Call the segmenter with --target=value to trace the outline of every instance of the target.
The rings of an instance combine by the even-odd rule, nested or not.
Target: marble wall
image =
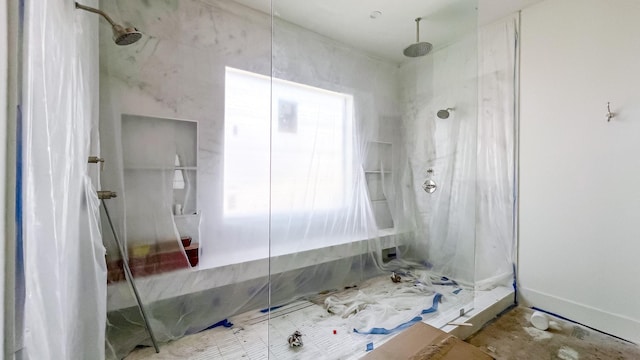
[[[409,59],[401,64],[389,62],[276,18],[272,29],[271,16],[227,0],[102,1],[102,7],[113,16],[135,24],[145,35],[139,43],[124,47],[114,46],[108,31],[101,31],[100,48],[101,55],[100,108],[102,155],[108,159],[102,179],[104,188],[122,192],[122,153],[119,146],[121,114],[128,114],[198,121],[198,207],[202,214],[202,267],[216,267],[205,260],[222,253],[231,260],[237,253],[245,257],[249,251],[224,233],[222,221],[224,156],[225,68],[230,67],[353,95],[358,130],[364,141],[374,140],[392,143],[395,181],[389,194],[396,227],[408,231],[418,229],[409,238],[413,258],[424,259],[438,272],[469,282],[474,280],[476,206],[477,42],[476,33],[422,58]],[[195,331],[250,305],[267,303],[269,262],[263,260],[230,267],[181,273],[172,277],[165,276],[139,282],[147,302],[179,296],[180,311],[199,314],[198,325],[186,324],[177,332]],[[364,252],[335,247],[332,254],[299,256],[282,267],[280,298],[299,296],[299,291],[314,291],[302,267],[323,262],[323,267],[307,269],[328,284],[340,284],[332,274],[341,269],[355,277],[366,267],[357,259]],[[269,255],[269,219],[266,215],[262,222],[245,227],[242,235],[265,245],[252,256],[264,259]],[[133,305],[125,286],[110,288],[110,310]],[[428,168],[433,168],[438,190],[430,196],[421,189]],[[208,308],[220,305],[207,302],[213,298],[222,303],[229,299],[246,298],[244,302],[227,306],[223,311],[211,312]],[[119,231],[124,231],[122,199],[112,202]],[[449,120],[437,119],[436,111],[453,107]],[[209,300],[197,301],[184,296],[195,292]],[[269,183],[257,182],[256,186],[269,192]],[[136,329],[141,341],[145,340],[143,329]],[[292,286],[291,281],[304,282],[303,286]],[[150,142],[149,147],[161,145]]]
[[[353,94],[361,132],[365,139],[382,139],[390,142],[398,125],[393,123],[400,113],[396,64],[369,55],[295,25],[276,19],[272,32],[270,16],[230,1],[198,0],[149,2],[139,1],[102,2],[106,11],[134,24],[146,34],[139,43],[125,47],[115,47],[105,31],[101,39],[101,81],[103,154],[117,163],[124,155],[118,152],[119,132],[118,123],[121,113],[158,117],[195,120],[199,121],[198,178],[198,207],[202,214],[201,232],[203,259],[209,254],[231,253],[246,250],[233,245],[224,232],[222,217],[224,149],[224,104],[225,66],[276,77],[333,91]],[[266,257],[268,253],[268,216],[244,231],[243,237],[256,239],[266,245],[256,257]],[[122,183],[117,172],[103,176],[106,187],[122,191]],[[256,186],[269,192],[269,183],[257,182]],[[256,178],[268,178],[268,174],[257,174]]]
[[[459,41],[428,56],[403,64],[400,71],[403,111],[402,135],[405,140],[405,150],[412,176],[411,184],[416,206],[415,213],[417,232],[413,244],[413,255],[419,259],[426,259],[436,272],[472,283],[474,278],[475,230],[476,142],[477,110],[477,47],[475,34],[471,34]],[[439,188],[432,194],[428,194],[421,188],[427,177],[427,169],[433,169],[433,179]],[[449,119],[441,119],[436,116],[437,110],[452,108]]]
[[[400,111],[396,64],[381,60],[289,23],[277,19],[272,30],[271,17],[231,1],[168,0],[164,1],[125,0],[101,3],[103,9],[117,18],[135,24],[146,36],[138,43],[124,47],[114,46],[108,31],[101,31],[100,48],[101,53],[100,108],[102,154],[107,160],[103,174],[103,187],[123,194],[123,154],[120,146],[122,114],[127,114],[198,121],[198,207],[202,214],[201,237],[201,268],[197,271],[178,272],[136,280],[161,339],[166,340],[202,329],[234,313],[269,304],[268,289],[273,289],[271,301],[280,301],[318,290],[319,286],[335,287],[358,280],[372,265],[363,263],[362,248],[367,246],[359,243],[344,249],[329,249],[323,253],[303,254],[275,262],[282,265],[280,270],[273,268],[266,259],[269,254],[269,219],[266,213],[261,223],[245,226],[239,235],[265,245],[253,251],[225,234],[222,222],[224,154],[225,68],[229,67],[275,77],[325,89],[353,95],[357,122],[362,138],[395,141]],[[144,329],[136,325],[138,320],[129,321],[125,309],[135,304],[124,282],[109,287],[109,355],[120,357],[147,337]],[[119,198],[110,203],[118,231],[125,233],[123,198]],[[207,258],[221,258],[220,253],[230,262],[249,256],[259,260],[217,268],[221,264],[207,263]],[[105,231],[105,242],[111,255],[116,251],[109,233]],[[269,181],[255,183],[269,193]],[[270,282],[266,275],[271,269],[279,274]],[[163,146],[150,141],[148,147]],[[128,239],[130,246],[137,239]]]

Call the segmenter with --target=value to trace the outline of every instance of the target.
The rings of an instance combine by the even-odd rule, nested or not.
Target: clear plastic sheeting
[[[24,1],[23,92],[23,136],[22,140],[24,179],[24,259],[26,292],[24,346],[23,353],[27,359],[104,359],[106,304],[106,284],[105,251],[101,239],[99,223],[99,202],[89,166],[87,160],[96,145],[91,143],[96,125],[98,67],[97,62],[97,20],[94,15],[78,12],[71,1],[49,0],[45,1]],[[97,5],[97,1],[87,1],[87,5]]]
[[[411,177],[411,190],[417,205],[412,215],[416,218],[417,229],[414,237],[409,240],[411,256],[425,263],[434,273],[451,277],[467,284],[473,284],[475,271],[475,252],[476,146],[477,114],[477,52],[476,33],[471,33],[443,49],[434,52],[430,55],[402,65],[400,71],[404,114],[402,128]],[[437,186],[436,191],[430,194],[422,188],[426,180],[433,180]],[[444,109],[451,109],[449,119],[437,118],[437,112]]]
[[[145,34],[140,41],[128,46],[114,46],[108,26],[100,28],[100,125],[102,154],[106,160],[101,184],[121,196],[107,202],[114,220],[114,228],[126,249],[127,259],[120,258],[109,231],[104,236],[110,273],[108,291],[107,358],[122,358],[138,345],[152,345],[129,287],[117,270],[127,260],[134,271],[134,280],[149,315],[151,327],[160,343],[204,330],[244,311],[276,307],[356,285],[371,288],[355,302],[341,297],[343,307],[362,307],[352,325],[365,332],[375,328],[396,328],[435,306],[438,280],[444,275],[462,284],[473,284],[475,267],[476,132],[477,100],[476,35],[471,33],[421,59],[383,58],[270,14],[270,8],[256,9],[228,0],[150,2],[142,0],[103,1],[103,10],[123,22],[133,24]],[[405,295],[380,300],[380,295],[395,285],[389,277],[392,270],[425,275],[407,278]],[[439,186],[435,194],[427,194],[421,188],[430,167]],[[446,123],[434,116],[440,108],[456,108]],[[467,1],[469,20],[475,22],[475,5]],[[285,3],[273,2],[274,9],[286,14]],[[365,281],[378,276],[385,282],[377,285]],[[448,291],[445,301],[456,298]]]
[[[244,100],[256,100],[258,104],[238,105],[244,111],[233,125],[225,124],[225,112],[233,110],[233,99],[227,98],[227,67],[265,76],[271,74],[270,17],[228,1],[173,1],[154,2],[122,0],[101,2],[102,9],[121,22],[132,24],[144,33],[142,40],[128,46],[115,46],[109,27],[102,27],[100,36],[101,80],[100,124],[102,153],[107,161],[102,177],[103,185],[122,195],[108,202],[116,232],[124,245],[136,284],[155,336],[161,343],[203,330],[233,315],[252,309],[269,308],[269,153],[270,85],[249,88]],[[119,272],[123,260],[114,246],[111,233],[104,236],[111,276],[108,291],[107,358],[121,359],[138,345],[152,345],[129,286]],[[290,274],[281,282],[287,286],[295,282],[295,274]],[[236,174],[231,182],[225,182],[225,174]],[[242,122],[260,120],[250,128]]]
[[[327,312],[349,319],[349,324],[352,329],[356,329],[359,334],[376,333],[380,334],[391,333],[406,324],[411,324],[422,320],[421,315],[437,311],[437,305],[442,294],[436,294],[431,277],[424,272],[421,276],[403,272],[401,277],[394,281],[390,281],[389,277],[378,277],[364,282],[355,288],[327,297],[324,302]]]
[[[519,42],[518,44],[519,15],[515,14],[479,28],[479,64],[478,97],[479,101],[478,120],[478,155],[477,194],[476,286],[480,289],[487,289],[498,284],[510,286],[514,280],[514,267],[516,256],[515,234],[516,194],[516,168],[517,110],[516,106]]]

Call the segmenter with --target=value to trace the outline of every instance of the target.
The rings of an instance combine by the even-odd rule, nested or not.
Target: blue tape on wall
[[[21,105],[17,105],[16,142],[16,163],[15,206],[15,230],[16,234],[15,243],[15,290],[14,297],[16,342],[15,346],[22,347],[22,336],[24,317],[24,311],[26,295],[24,255],[23,222],[23,145],[23,123]]]
[[[517,271],[515,262],[514,264],[513,262],[513,280],[514,298],[514,302],[517,306],[518,304],[518,294],[517,279],[517,275],[516,271]]]

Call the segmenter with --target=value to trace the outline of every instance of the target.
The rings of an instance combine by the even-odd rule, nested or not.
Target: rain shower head
[[[121,25],[115,23],[106,13],[100,10],[80,4],[76,2],[75,5],[77,9],[79,9],[98,14],[105,18],[109,22],[112,27],[113,34],[113,38],[114,42],[118,45],[128,45],[133,43],[137,41],[142,37],[142,33],[134,27],[125,27]]]
[[[448,109],[443,109],[438,111],[437,113],[437,117],[441,119],[445,119],[449,118],[450,114],[450,111],[455,110],[452,108],[446,108]]]
[[[404,49],[403,54],[407,57],[418,57],[427,55],[432,49],[432,44],[427,42],[420,42],[419,37],[419,24],[422,18],[415,18],[416,24],[416,43],[413,44]]]

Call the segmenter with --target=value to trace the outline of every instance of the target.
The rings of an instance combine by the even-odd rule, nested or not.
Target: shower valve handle
[[[102,171],[104,167],[104,162],[105,162],[104,158],[101,158],[97,156],[89,156],[88,161],[88,163],[92,163],[95,164],[100,163],[100,170]]]
[[[98,198],[101,200],[116,198],[117,196],[116,192],[110,191],[97,191]]]

